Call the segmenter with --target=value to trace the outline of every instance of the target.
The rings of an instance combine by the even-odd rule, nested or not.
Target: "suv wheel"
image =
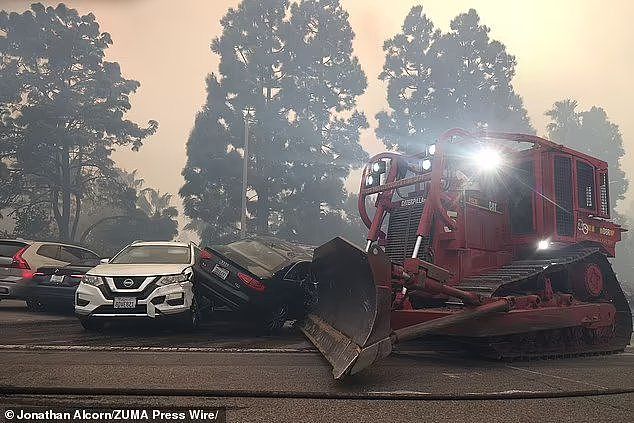
[[[194,295],[192,300],[192,304],[190,308],[187,312],[183,313],[183,315],[180,319],[180,327],[186,331],[194,331],[199,328],[200,322],[200,312],[198,304],[198,301]]]
[[[87,317],[81,317],[80,322],[83,328],[87,331],[91,332],[95,332],[103,330],[104,324],[104,322]]]
[[[263,327],[266,332],[270,334],[273,334],[280,331],[288,319],[288,306],[285,304],[280,304],[268,312],[263,323]]]

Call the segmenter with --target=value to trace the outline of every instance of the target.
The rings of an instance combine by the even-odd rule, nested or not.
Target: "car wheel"
[[[179,326],[186,331],[194,331],[199,328],[201,318],[199,309],[198,302],[195,296],[192,300],[192,304],[189,310],[181,317],[181,321]]]
[[[95,332],[103,330],[104,324],[104,322],[91,318],[83,317],[85,318],[80,318],[80,322],[83,328],[87,331],[91,332]]]
[[[285,304],[281,304],[273,309],[272,311],[269,311],[263,323],[264,329],[267,333],[272,334],[280,331],[288,319],[288,306]]]
[[[44,304],[38,300],[36,299],[29,299],[25,300],[27,307],[28,311],[39,312],[44,311],[46,308]]]

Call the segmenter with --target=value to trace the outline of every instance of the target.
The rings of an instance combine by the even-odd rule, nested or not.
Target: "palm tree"
[[[139,193],[137,201],[137,206],[147,214],[148,216],[153,217],[167,216],[173,214],[173,211],[176,211],[175,207],[171,206],[172,194],[167,193],[161,194],[160,190],[156,190],[152,188],[144,188]]]

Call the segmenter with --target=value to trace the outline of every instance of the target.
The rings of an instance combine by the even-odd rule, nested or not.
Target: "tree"
[[[188,142],[188,161],[183,173],[187,183],[181,190],[186,214],[197,222],[196,227],[200,228],[200,219],[208,223],[203,230],[209,241],[225,241],[237,238],[240,218],[241,177],[244,149],[244,111],[249,112],[250,124],[248,194],[249,230],[310,242],[321,241],[332,233],[326,229],[334,221],[341,221],[347,196],[343,183],[352,167],[360,165],[367,157],[359,143],[359,130],[368,126],[365,116],[355,110],[356,99],[366,89],[366,78],[352,50],[353,33],[348,21],[348,15],[337,0],[305,0],[292,4],[286,0],[269,0],[261,2],[245,0],[235,9],[230,9],[221,21],[223,33],[212,42],[212,51],[220,56],[219,76],[211,75],[207,81],[208,101],[198,116]]]
[[[158,191],[151,188],[143,187],[143,180],[137,177],[136,170],[130,173],[123,171],[118,171],[117,184],[101,184],[93,190],[93,195],[85,201],[89,213],[80,220],[80,243],[85,243],[104,254],[113,254],[124,246],[138,239],[149,241],[163,241],[172,239],[178,234],[177,209],[171,205],[171,194],[162,194]],[[104,201],[104,196],[119,199],[116,203]]]
[[[472,9],[452,19],[449,32],[443,34],[424,13],[422,6],[414,6],[406,17],[401,32],[385,42],[383,48],[386,54],[383,70],[378,78],[387,83],[387,97],[389,109],[377,113],[378,126],[375,133],[388,147],[413,152],[420,151],[444,131],[453,127],[461,127],[468,130],[489,128],[498,131],[506,130],[533,133],[522,99],[515,91],[512,83],[516,62],[515,57],[507,53],[504,44],[489,38],[489,28],[481,24],[476,11]]]
[[[56,227],[58,237],[63,240],[73,240],[76,236],[79,221],[82,215],[82,202],[97,181],[116,177],[114,164],[110,157],[112,149],[117,146],[130,146],[137,151],[145,138],[155,132],[158,123],[151,120],[145,128],[123,117],[131,108],[129,97],[139,86],[139,82],[123,78],[118,64],[104,61],[104,50],[112,44],[110,34],[101,31],[93,13],[81,16],[76,11],[61,4],[54,8],[35,3],[23,14],[0,12],[0,85],[2,89],[0,108],[1,120],[0,158],[8,167],[10,192],[1,191],[0,207],[13,207],[18,213],[35,207],[49,210]]]
[[[176,216],[178,213],[175,207],[171,206],[172,195],[168,193],[161,194],[160,190],[156,190],[152,188],[145,188],[140,190],[137,202],[138,207],[149,216],[171,215]]]

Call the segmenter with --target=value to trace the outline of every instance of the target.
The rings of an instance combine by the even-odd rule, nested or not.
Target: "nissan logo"
[[[129,288],[133,286],[134,285],[134,281],[133,280],[128,278],[129,279],[125,279],[123,282],[124,287]]]

